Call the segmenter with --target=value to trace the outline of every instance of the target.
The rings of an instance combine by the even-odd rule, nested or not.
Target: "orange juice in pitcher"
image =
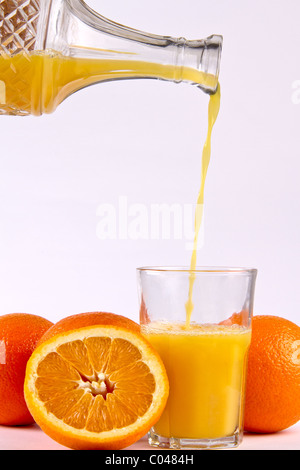
[[[52,113],[60,103],[73,93],[89,85],[114,80],[140,78],[152,78],[194,84],[209,93],[215,93],[217,87],[222,41],[222,37],[215,35],[203,40],[189,40],[149,34],[120,25],[103,17],[94,11],[82,0],[31,0],[24,2],[20,0],[8,1],[2,0],[0,4],[0,114],[17,115]]]

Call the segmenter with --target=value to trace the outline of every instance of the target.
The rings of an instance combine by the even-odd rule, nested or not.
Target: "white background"
[[[200,184],[201,150],[206,131],[208,97],[194,87],[151,80],[109,82],[85,89],[69,98],[51,115],[38,118],[1,117],[0,180],[0,314],[16,312],[34,313],[55,321],[67,315],[94,310],[107,310],[138,320],[138,310],[135,268],[142,265],[189,265],[191,252],[186,249],[185,240],[98,240],[97,235],[97,208],[104,203],[117,205],[119,195],[127,197],[129,204],[176,203],[195,203]],[[298,0],[213,0],[207,1],[151,0],[89,0],[89,4],[109,18],[144,31],[194,39],[217,33],[224,36],[220,78],[222,89],[221,111],[213,134],[212,159],[207,180],[205,199],[204,245],[198,255],[199,265],[247,266],[259,268],[254,314],[270,314],[283,316],[299,324],[300,286],[299,264],[300,138],[300,104],[293,103],[293,84],[300,79],[300,4]]]

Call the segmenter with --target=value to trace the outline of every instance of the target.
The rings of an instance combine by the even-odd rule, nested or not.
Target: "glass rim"
[[[195,269],[191,270],[190,267],[184,266],[145,266],[136,268],[138,272],[161,273],[173,273],[202,274],[211,274],[222,275],[239,274],[256,275],[258,271],[256,268],[242,267],[233,267],[211,266],[200,266]]]

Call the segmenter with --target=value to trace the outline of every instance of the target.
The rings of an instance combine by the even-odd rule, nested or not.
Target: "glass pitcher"
[[[222,36],[214,35],[202,40],[190,40],[149,34],[123,26],[105,18],[94,11],[82,0],[0,0],[0,115],[39,115],[53,112],[60,103],[71,94],[86,86],[110,80],[141,78],[152,78],[194,84],[209,94],[216,93],[222,45]]]

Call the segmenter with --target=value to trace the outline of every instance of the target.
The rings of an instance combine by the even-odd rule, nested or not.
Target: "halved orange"
[[[24,392],[27,405],[36,422],[48,435],[61,444],[73,449],[121,449],[130,445],[145,435],[161,416],[168,396],[168,380],[164,366],[158,354],[139,332],[137,328],[129,328],[120,323],[118,316],[105,313],[105,324],[101,324],[101,314],[97,313],[98,317],[97,324],[93,324],[95,320],[91,312],[84,323],[92,323],[90,325],[63,332],[60,327],[52,327],[60,333],[47,339],[35,350],[27,364]],[[111,318],[107,320],[108,314]]]

